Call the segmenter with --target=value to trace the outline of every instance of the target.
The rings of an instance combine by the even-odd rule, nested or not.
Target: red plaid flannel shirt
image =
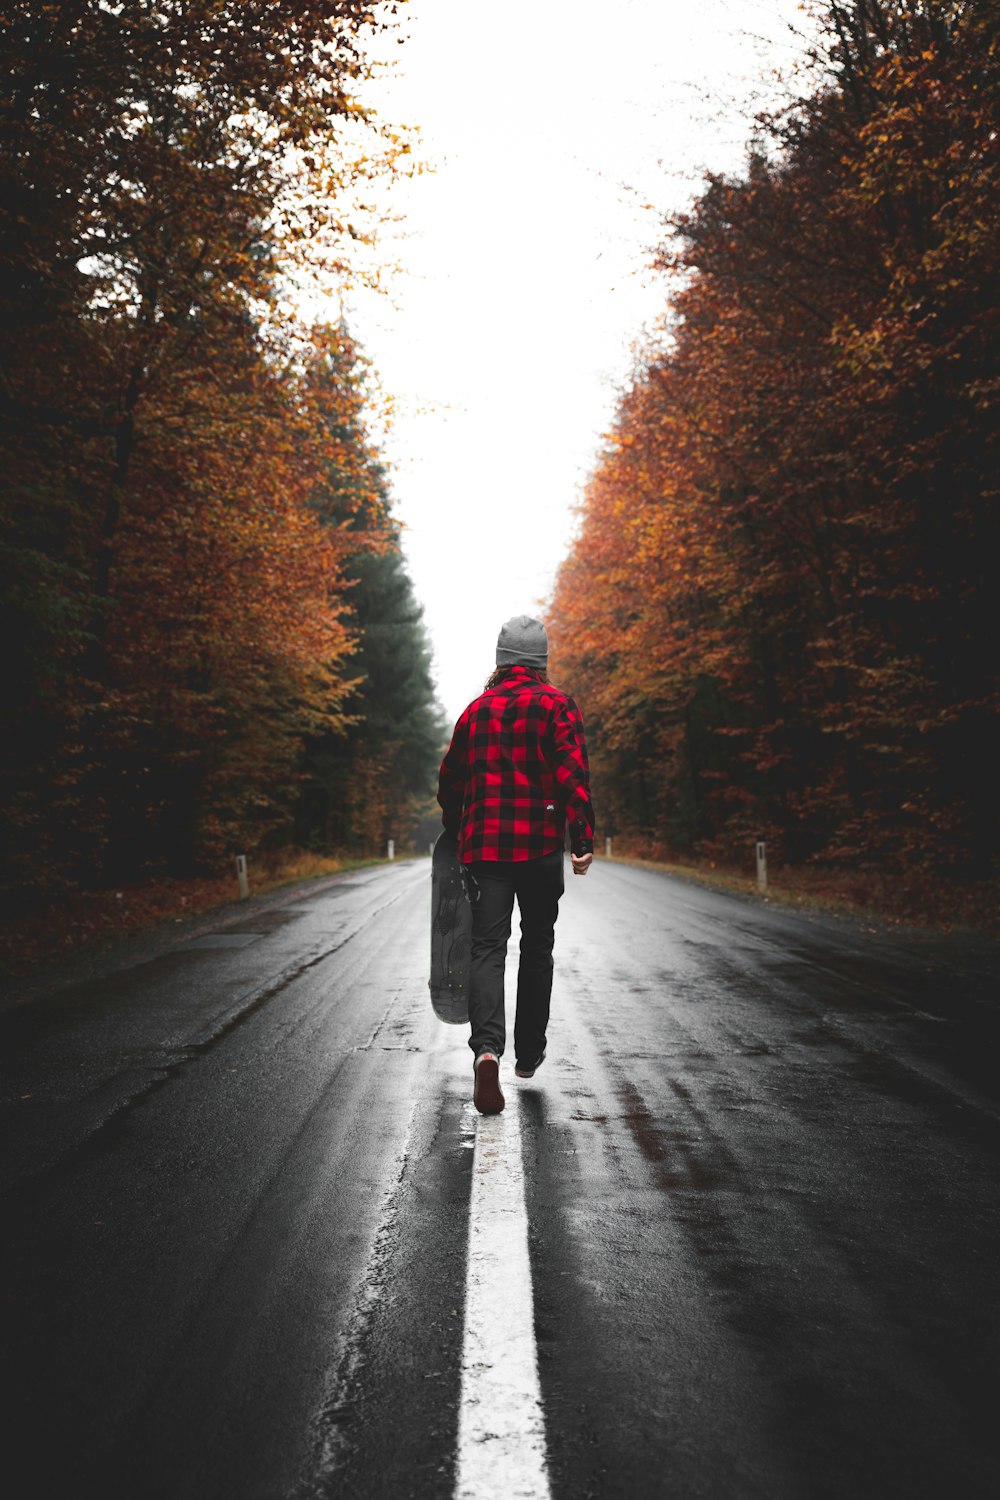
[[[582,716],[573,698],[536,678],[528,669],[515,666],[498,685],[471,702],[459,719],[440,770],[438,797],[445,829],[458,835],[460,858],[465,864],[478,860],[529,860],[563,847],[568,821],[573,854],[593,852],[593,816],[588,784],[588,763]]]

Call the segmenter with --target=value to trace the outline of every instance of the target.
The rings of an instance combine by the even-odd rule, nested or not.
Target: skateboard
[[[468,989],[471,960],[472,912],[465,892],[455,836],[442,831],[434,846],[432,861],[430,993],[435,1014],[443,1021],[454,1024],[468,1024]]]

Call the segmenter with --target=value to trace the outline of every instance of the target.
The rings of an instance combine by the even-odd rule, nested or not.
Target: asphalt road
[[[998,1306],[998,967],[995,947],[866,930],[860,923],[792,912],[604,861],[585,880],[569,879],[560,918],[549,1058],[532,1081],[517,1084],[520,1155],[548,1483],[552,1497],[872,1498],[993,1496],[997,1477]],[[8,1495],[65,1500],[320,1500],[324,1497],[450,1497],[456,1492],[470,1203],[477,1132],[465,1031],[435,1021],[427,997],[429,860],[359,871],[208,922],[201,934],[153,946],[143,961],[30,1000],[0,1015],[3,1079],[3,1470]],[[482,1497],[510,1494],[501,1464],[482,1468]]]

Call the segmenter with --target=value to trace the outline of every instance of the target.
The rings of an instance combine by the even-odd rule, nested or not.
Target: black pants
[[[501,1057],[505,1047],[504,969],[515,895],[522,919],[514,1039],[516,1061],[529,1064],[537,1061],[545,1047],[552,984],[554,931],[559,900],[564,890],[564,852],[560,849],[542,857],[523,861],[477,861],[467,866],[473,917],[473,928],[469,1004],[471,1028],[470,1044],[475,1055],[488,1050]]]

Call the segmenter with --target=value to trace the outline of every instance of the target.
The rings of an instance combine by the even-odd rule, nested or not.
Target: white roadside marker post
[[[612,856],[612,839],[609,835],[605,840],[606,848],[606,856],[609,860]]]
[[[250,893],[247,869],[247,861],[245,855],[238,855],[236,858],[236,865],[240,899],[244,899],[248,898]]]
[[[393,861],[395,849],[394,840],[390,839],[387,843],[387,857],[389,861]]]
[[[764,840],[758,840],[756,844],[756,861],[758,889],[762,893],[766,891],[767,883],[766,844]]]

